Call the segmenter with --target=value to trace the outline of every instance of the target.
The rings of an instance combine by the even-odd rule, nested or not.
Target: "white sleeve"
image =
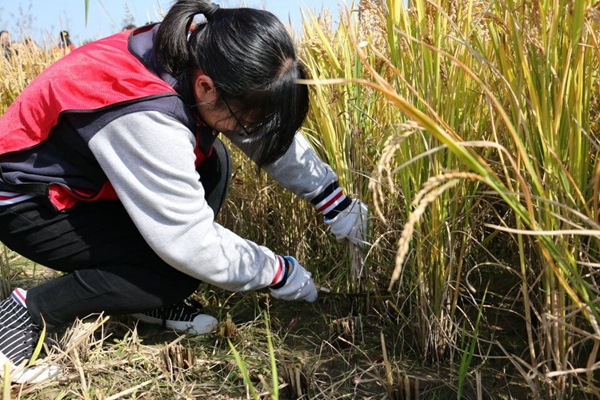
[[[331,167],[320,159],[306,138],[298,131],[295,136],[292,144],[285,154],[274,163],[264,166],[264,170],[283,187],[300,197],[306,200],[310,201],[322,192],[325,188],[338,179]],[[254,139],[235,134],[230,134],[225,136],[233,143],[252,158],[252,148]]]
[[[174,119],[158,112],[137,112],[120,117],[104,127],[89,142],[90,147],[134,223],[152,249],[169,265],[195,278],[231,291],[249,290],[269,286],[276,272],[276,256],[268,249],[242,238],[214,222],[214,215],[204,198],[204,191],[194,164],[195,160],[194,150],[195,140],[189,129]]]

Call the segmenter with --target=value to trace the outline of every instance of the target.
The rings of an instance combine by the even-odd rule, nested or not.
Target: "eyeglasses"
[[[244,125],[235,114],[233,110],[225,98],[222,95],[221,98],[226,107],[238,126],[242,128],[242,132],[234,132],[239,135],[250,136],[256,133],[264,124],[262,121],[257,123],[248,125]]]

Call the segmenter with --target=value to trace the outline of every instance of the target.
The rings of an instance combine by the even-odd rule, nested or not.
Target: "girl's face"
[[[243,133],[243,122],[236,119],[235,115],[232,114],[227,107],[220,102],[221,106],[216,106],[215,103],[197,103],[197,107],[200,115],[203,120],[207,125],[216,130],[225,134],[229,134],[231,133],[238,134]]]
[[[5,45],[7,44],[11,44],[11,40],[10,33],[8,32],[3,32],[0,36],[0,43]]]
[[[245,127],[252,121],[239,120],[235,113],[236,109],[230,107],[220,99],[213,82],[209,77],[198,71],[194,78],[194,91],[196,106],[200,115],[204,122],[212,128],[225,134],[235,134],[244,133]]]

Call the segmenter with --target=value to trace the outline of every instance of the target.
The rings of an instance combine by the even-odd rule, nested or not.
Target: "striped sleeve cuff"
[[[11,294],[12,299],[17,302],[17,303],[23,307],[27,308],[26,302],[27,292],[27,291],[20,288],[15,288]]]
[[[289,275],[288,261],[281,256],[277,256],[278,264],[278,269],[274,278],[269,288],[275,289],[279,289],[284,286],[287,280],[287,276]]]
[[[351,199],[344,194],[337,181],[328,186],[317,196],[310,202],[316,207],[317,211],[323,214],[326,219],[333,219],[342,211],[346,209],[351,203]]]

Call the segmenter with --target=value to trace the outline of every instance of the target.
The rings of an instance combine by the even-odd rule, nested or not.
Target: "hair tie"
[[[203,14],[207,21],[210,20],[219,9],[221,7],[217,4],[213,3],[211,3],[212,7],[208,10],[203,13]]]

